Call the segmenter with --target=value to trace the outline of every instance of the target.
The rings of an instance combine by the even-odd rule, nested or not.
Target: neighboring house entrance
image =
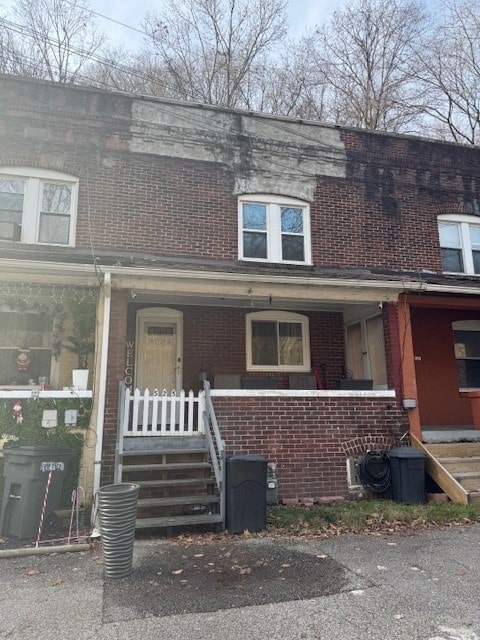
[[[473,424],[471,405],[469,400],[460,396],[460,389],[478,386],[477,363],[477,351],[476,341],[471,338],[473,332],[466,330],[479,313],[459,309],[413,308],[411,320],[419,411],[422,426],[455,425],[467,426]],[[478,327],[476,322],[473,327]]]
[[[135,386],[142,390],[148,388],[152,393],[155,388],[161,393],[165,388],[169,393],[173,390],[179,391],[182,387],[183,335],[183,314],[177,310],[165,308],[151,308],[140,310],[137,315],[137,345]]]

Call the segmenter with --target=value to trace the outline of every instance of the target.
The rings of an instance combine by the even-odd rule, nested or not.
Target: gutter
[[[111,273],[107,271],[104,275],[104,301],[103,314],[101,355],[98,398],[97,408],[96,441],[94,467],[93,492],[93,500],[91,518],[92,528],[95,524],[96,512],[96,496],[100,486],[101,461],[102,457],[104,425],[105,408],[106,400],[106,385],[108,358],[109,336],[111,305]]]

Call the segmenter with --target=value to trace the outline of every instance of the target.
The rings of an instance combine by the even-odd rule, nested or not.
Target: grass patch
[[[480,510],[470,505],[463,505],[449,502],[443,503],[432,502],[424,505],[411,505],[385,500],[366,500],[364,501],[346,502],[335,505],[306,507],[296,506],[273,506],[268,508],[268,527],[270,531],[279,531],[297,533],[313,532],[314,531],[328,533],[375,531],[389,531],[406,528],[421,528],[447,524],[480,521]]]

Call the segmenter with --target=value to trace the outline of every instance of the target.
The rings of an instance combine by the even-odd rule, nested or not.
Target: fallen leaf
[[[247,567],[240,569],[240,574],[243,575],[249,574],[253,571],[252,570],[250,567]]]
[[[61,585],[64,581],[64,579],[60,577],[59,577],[55,579],[51,582],[52,586],[57,586]]]
[[[174,575],[181,575],[179,574],[183,573],[183,569],[179,569],[177,570],[173,570],[172,573]]]
[[[37,569],[31,569],[27,571],[22,573],[21,574],[22,577],[30,577],[35,576],[40,574],[40,571]]]
[[[290,567],[292,565],[288,563],[285,563],[281,565],[281,567],[286,568]]]

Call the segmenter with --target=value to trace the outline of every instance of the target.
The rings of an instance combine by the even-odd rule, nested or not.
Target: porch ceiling
[[[176,294],[163,294],[159,292],[149,292],[132,290],[132,298],[135,302],[144,303],[172,305],[178,304],[187,305],[197,305],[212,307],[225,307],[263,309],[274,309],[311,310],[320,310],[334,312],[342,312],[347,304],[348,307],[352,302],[336,302],[317,299],[318,300],[291,298],[286,297],[278,298],[252,295],[239,297],[238,296],[188,295],[180,293]],[[362,306],[362,302],[357,304]]]
[[[134,301],[145,303],[180,304],[252,308],[342,311],[351,305],[370,305],[397,301],[399,293],[405,289],[397,283],[381,281],[367,281],[290,276],[268,276],[256,275],[195,272],[187,275],[183,272],[164,272],[156,277],[132,275],[126,273],[114,275],[112,283],[114,289],[128,289]]]

